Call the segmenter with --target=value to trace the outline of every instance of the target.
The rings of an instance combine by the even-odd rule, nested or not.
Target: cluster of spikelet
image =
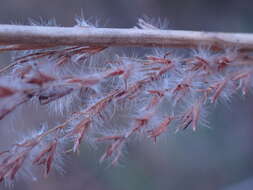
[[[34,132],[22,141],[15,144],[7,150],[0,152],[0,181],[12,182],[16,177],[32,177],[38,166],[43,168],[44,176],[48,175],[52,167],[58,169],[66,152],[78,152],[81,143],[102,143],[107,145],[104,153],[101,157],[100,161],[108,160],[113,165],[117,164],[125,145],[137,136],[144,136],[155,142],[162,135],[169,132],[182,130],[190,128],[196,130],[199,125],[206,125],[207,107],[219,101],[227,101],[236,93],[241,92],[244,96],[252,87],[253,61],[250,55],[237,51],[236,47],[217,51],[205,46],[197,49],[185,50],[181,53],[171,49],[157,49],[141,58],[113,55],[108,47],[90,46],[62,47],[38,50],[28,50],[18,54],[11,65],[1,70],[0,83],[0,119],[4,120],[10,113],[15,114],[15,109],[20,106],[25,106],[30,100],[67,116],[65,121],[54,126],[43,127],[39,130]],[[146,29],[158,29],[140,18],[137,28]],[[84,29],[92,26],[82,19],[78,19],[76,27]]]

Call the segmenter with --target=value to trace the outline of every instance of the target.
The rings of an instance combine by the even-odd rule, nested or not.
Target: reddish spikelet
[[[125,98],[132,99],[133,99],[137,96],[144,84],[144,83],[143,81],[139,81],[137,82],[131,86],[126,90],[124,94],[125,96],[121,98],[127,99]]]
[[[14,96],[9,97],[8,100],[9,101],[0,102],[0,120],[4,118],[6,115],[10,113],[14,110],[20,105],[28,101],[33,96],[31,93],[29,97],[28,94],[22,93],[16,93],[16,95]]]
[[[19,169],[21,168],[24,161],[27,155],[27,153],[26,152],[22,152],[16,157],[15,158],[9,157],[6,158],[5,163],[0,165],[0,181],[4,181],[2,180],[9,178],[10,180],[14,180],[16,174]]]
[[[235,73],[233,77],[232,78],[233,81],[239,81],[239,85],[238,85],[237,89],[241,89],[241,90],[244,96],[245,94],[246,96],[246,92],[247,94],[249,87],[250,89],[250,84],[251,80],[250,80],[252,76],[252,71],[244,71],[246,72],[241,72]]]
[[[38,60],[42,58],[49,57],[47,58],[55,57],[53,56],[57,57],[57,65],[61,65],[67,63],[67,62],[71,57],[72,56],[79,54],[84,54],[83,57],[84,55],[86,60],[87,56],[95,54],[100,52],[105,49],[107,48],[105,47],[100,47],[84,46],[86,47],[74,46],[76,47],[64,48],[66,49],[52,50],[48,50],[48,51],[32,53],[15,59],[15,63],[17,64],[24,63],[31,61]]]
[[[47,104],[51,102],[67,95],[71,93],[74,89],[69,87],[59,86],[54,86],[50,89],[47,89],[47,88],[40,91],[37,96],[38,96],[39,101],[41,105],[43,105]]]
[[[171,70],[174,66],[175,65],[171,64],[170,65],[162,67],[159,71],[157,75],[159,75],[159,76],[164,74]]]
[[[160,91],[158,90],[149,90],[148,92],[153,95],[155,95],[151,98],[150,102],[146,108],[146,110],[149,110],[153,108],[161,102],[165,94],[165,91],[161,90]]]
[[[34,76],[30,77],[25,77],[25,80],[27,83],[36,84],[40,86],[41,86],[45,83],[47,83],[55,80],[55,78],[47,74],[37,71]]]
[[[101,79],[97,77],[93,77],[83,79],[79,78],[72,78],[65,81],[68,83],[77,83],[81,84],[81,85],[86,87],[94,85],[99,83]]]
[[[8,151],[1,152],[0,155],[2,158],[4,155],[4,158],[0,164],[0,181],[9,178],[11,181],[14,180],[15,176],[18,171],[22,166],[24,162],[24,161],[29,154],[30,152],[39,142],[37,138],[33,138],[35,139],[28,140],[23,143],[14,145],[15,147],[14,152]]]
[[[42,165],[44,166],[44,177],[47,177],[52,165],[53,160],[57,145],[57,140],[54,140],[54,141],[50,143],[37,155],[33,161],[33,164]]]
[[[86,132],[87,132],[91,122],[91,119],[87,118],[86,118],[82,120],[73,128],[74,129],[69,132],[71,133],[68,133],[68,136],[73,136],[75,137],[73,149],[73,152],[77,152],[82,140],[83,140],[83,138]]]
[[[198,122],[200,118],[200,103],[198,103],[194,105],[192,109],[192,129],[195,131],[197,128]]]
[[[17,144],[15,144],[16,147],[21,148],[26,148],[31,149],[36,146],[39,142],[40,135],[39,137],[38,135],[38,137],[27,140],[25,142]]]
[[[200,119],[200,111],[204,98],[203,100],[199,100],[194,104],[184,113],[179,117],[179,121],[182,122],[180,128],[187,129],[191,124],[193,131],[196,131],[198,123],[198,122]]]
[[[4,154],[9,153],[9,150],[4,151],[0,152],[0,156]]]
[[[146,113],[142,116],[135,119],[135,125],[132,131],[133,132],[140,131],[143,127],[147,126],[147,125],[154,115],[156,113],[152,112],[147,112],[149,113]]]
[[[116,135],[114,136],[108,136],[97,138],[98,143],[99,142],[109,140],[116,140],[114,141],[121,139],[122,137],[123,136]]]
[[[30,71],[31,73],[32,67],[31,65],[27,65],[29,66],[24,66],[21,68],[19,68],[15,69],[15,74],[17,74],[17,76],[23,79]]]
[[[91,55],[95,54],[105,49],[107,47],[105,47],[87,46],[85,47],[75,47],[66,49],[58,52],[59,55],[57,57],[58,60],[57,65],[59,66],[65,64],[67,64],[70,60],[72,56],[77,55],[83,55],[78,59],[84,61],[86,59]]]
[[[173,89],[172,88],[173,99],[176,104],[181,100],[188,94],[190,89],[190,85],[188,81],[184,81],[180,83]]]
[[[241,71],[237,73],[232,77],[233,78],[231,79],[236,81],[244,78],[248,78],[252,73],[252,71],[248,71],[242,72]]]
[[[226,67],[227,69],[228,64],[233,60],[229,60],[229,58],[227,57],[222,57],[217,60],[218,67],[218,71],[223,71]]]
[[[107,96],[103,98],[97,102],[96,102],[85,110],[85,111],[81,112],[84,114],[87,114],[91,116],[97,115],[101,113],[106,106],[112,101],[114,97],[117,97],[120,93],[121,95],[122,91],[116,91],[118,90],[111,92],[112,93]]]
[[[209,62],[206,60],[198,56],[193,57],[195,58],[186,59],[185,62],[188,64],[192,64],[191,69],[190,67],[189,71],[198,71],[203,70],[209,72],[211,72],[211,68]]]
[[[153,95],[156,95],[162,97],[165,95],[165,91],[167,90],[148,90],[149,93]]]
[[[44,57],[51,56],[57,53],[57,51],[55,50],[51,50],[53,51],[39,52],[38,52],[30,54],[17,58],[14,63],[16,64],[27,63],[27,62],[36,60],[40,59]]]
[[[187,112],[182,116],[182,127],[183,129],[187,129],[192,122],[193,121],[192,116],[192,110],[191,110]]]
[[[222,80],[224,81],[218,82],[210,87],[214,89],[214,93],[212,97],[211,98],[211,103],[214,103],[222,92],[222,91],[225,87],[227,83],[227,80]]]
[[[105,75],[105,78],[109,77],[113,77],[118,76],[124,74],[125,71],[122,69],[117,69],[117,70],[110,72],[109,73]]]
[[[122,136],[123,137],[119,138],[113,142],[113,143],[108,146],[104,154],[101,156],[100,161],[100,162],[104,162],[103,161],[111,156],[112,156],[113,152],[116,152],[118,156],[119,153],[120,155],[120,147],[124,141],[125,138]],[[114,159],[114,163],[115,163],[119,157],[117,156],[115,157],[117,158],[115,161]]]
[[[148,56],[146,57],[148,61],[151,61],[152,64],[155,63],[163,64],[168,65],[172,63],[172,61],[168,59],[164,58],[161,58],[153,56]],[[151,63],[147,63],[149,64]]]
[[[106,141],[114,141],[113,143],[108,146],[104,154],[101,156],[100,161],[101,162],[102,162],[106,159],[112,156],[113,153],[115,153],[115,156],[111,163],[113,165],[115,165],[117,162],[121,154],[121,149],[120,149],[123,143],[123,142],[126,138],[125,136],[119,135],[115,135],[113,136],[108,136],[97,138],[98,143],[99,142]]]
[[[2,86],[0,86],[0,98],[4,98],[10,96],[12,96],[16,91],[11,88],[6,87]]]
[[[154,142],[156,142],[158,135],[159,137],[162,133],[166,132],[167,129],[169,125],[173,119],[173,117],[169,116],[165,118],[158,126],[151,130],[146,131],[148,132],[150,138],[153,138]]]

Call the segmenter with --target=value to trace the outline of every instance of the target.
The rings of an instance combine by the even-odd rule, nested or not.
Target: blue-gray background
[[[233,98],[229,104],[218,104],[210,110],[209,118],[210,122],[210,128],[201,128],[194,133],[189,130],[175,134],[169,134],[155,145],[149,140],[128,145],[128,151],[121,162],[123,164],[115,168],[107,168],[98,162],[102,150],[93,150],[88,147],[83,146],[80,155],[67,159],[65,166],[66,173],[62,175],[52,173],[50,177],[37,182],[25,181],[16,183],[14,189],[24,189],[51,190],[56,189],[67,190],[71,189],[76,190],[131,190],[210,190],[218,189],[231,190],[248,190],[253,189],[253,102],[251,95],[244,98],[238,96]],[[178,29],[235,32],[253,32],[253,0],[71,0],[0,0],[0,23],[26,23],[28,18],[37,19],[48,19],[55,18],[58,24],[66,26],[73,26],[75,15],[80,15],[81,10],[87,18],[94,18],[100,20],[101,24],[110,27],[131,27],[135,25],[138,17],[145,15],[156,18],[168,18],[171,28]],[[9,54],[0,56],[1,64],[7,64]],[[0,189],[5,189],[1,185]]]

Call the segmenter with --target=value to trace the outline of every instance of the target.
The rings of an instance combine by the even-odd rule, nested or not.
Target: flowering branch
[[[206,116],[207,108],[220,100],[227,103],[235,93],[247,94],[253,89],[253,58],[250,53],[241,51],[253,51],[253,34],[210,33],[189,31],[161,30],[140,19],[138,25],[140,29],[105,29],[88,26],[84,20],[76,27],[69,28],[59,27],[23,26],[4,25],[0,26],[0,42],[3,46],[0,50],[28,50],[13,59],[13,62],[0,70],[0,122],[21,107],[32,101],[67,116],[64,121],[36,131],[8,149],[0,152],[0,181],[11,182],[17,177],[33,176],[34,167],[39,166],[44,168],[44,176],[48,175],[52,168],[58,169],[64,155],[70,152],[78,152],[82,142],[108,144],[102,156],[99,161],[110,160],[112,165],[117,164],[125,145],[137,136],[145,136],[156,142],[163,134],[173,131],[178,131],[190,128],[196,132],[199,125],[206,125]],[[114,56],[106,53],[110,46],[151,46],[197,48],[177,53],[170,49],[157,49],[141,58]],[[74,103],[74,111],[67,109]]]
[[[150,28],[145,30],[139,29],[126,29],[104,28],[73,27],[60,27],[38,26],[8,25],[0,25],[0,45],[9,45],[1,49],[0,50],[13,50],[36,49],[59,46],[104,46],[148,47],[174,47],[193,48],[202,45],[213,45],[214,48],[234,47],[234,46],[243,51],[253,51],[253,34],[239,33],[228,33],[214,32],[194,31],[172,30],[163,30]]]

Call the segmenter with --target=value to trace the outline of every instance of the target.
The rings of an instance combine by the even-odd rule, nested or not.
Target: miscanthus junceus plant
[[[207,115],[209,107],[219,102],[226,103],[235,93],[244,95],[250,92],[253,86],[253,58],[250,53],[252,49],[252,36],[248,34],[238,34],[210,33],[162,30],[165,25],[157,26],[140,19],[135,29],[100,29],[82,19],[77,19],[77,24],[74,28],[40,27],[34,21],[31,26],[22,26],[4,25],[0,26],[0,51],[19,51],[14,54],[12,63],[1,69],[0,82],[0,123],[15,113],[16,109],[26,105],[30,102],[36,106],[42,106],[64,117],[64,122],[58,122],[53,126],[48,126],[46,122],[33,128],[30,135],[25,136],[18,142],[14,139],[13,145],[7,149],[0,152],[0,182],[12,183],[17,177],[35,178],[38,166],[43,169],[43,175],[47,176],[51,169],[61,170],[62,164],[66,153],[77,152],[82,143],[105,145],[105,150],[100,159],[101,162],[108,160],[110,164],[115,165],[119,160],[126,144],[135,140],[139,136],[149,138],[154,142],[166,133],[184,130],[197,130],[199,126],[208,126]],[[174,48],[154,48],[143,56],[128,56],[118,53],[110,46],[170,46]]]

